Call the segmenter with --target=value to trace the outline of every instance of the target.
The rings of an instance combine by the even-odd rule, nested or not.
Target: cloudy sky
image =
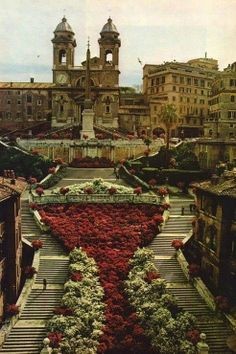
[[[185,61],[193,58],[204,57],[205,51],[209,57],[218,58],[220,70],[236,60],[235,40],[236,36],[236,0],[10,0],[6,1],[0,0],[1,7],[0,18],[0,45],[1,49],[0,62],[0,81],[28,81],[30,77],[34,77],[38,81],[52,81],[51,69],[52,63],[52,45],[51,41],[55,28],[65,14],[76,35],[77,45],[75,57],[75,62],[78,66],[84,59],[86,48],[87,37],[90,37],[92,55],[99,55],[97,40],[102,27],[110,15],[120,34],[121,42],[120,55],[121,85],[140,85],[142,77],[142,68],[137,59],[140,58],[143,64],[148,63],[160,64],[169,60]]]

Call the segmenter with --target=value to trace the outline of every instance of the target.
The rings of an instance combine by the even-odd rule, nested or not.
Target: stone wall
[[[115,162],[117,162],[123,159],[131,158],[141,156],[147,148],[147,147],[141,139],[130,140],[119,140],[115,141],[110,139],[104,140],[64,140],[55,140],[51,139],[45,140],[28,140],[16,139],[19,146],[29,151],[38,151],[39,153],[52,159],[61,158],[65,162],[69,163],[76,157],[84,157],[88,156],[93,157],[105,157]],[[161,139],[155,139],[149,147],[152,153],[158,152],[163,143]]]

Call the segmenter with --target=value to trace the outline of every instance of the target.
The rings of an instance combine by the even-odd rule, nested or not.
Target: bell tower
[[[53,47],[53,82],[60,84],[65,84],[68,79],[68,75],[67,71],[74,66],[74,49],[76,46],[76,41],[74,37],[74,32],[64,16],[62,21],[58,24],[54,32],[54,38],[52,39]]]
[[[118,32],[116,27],[113,23],[111,18],[109,18],[106,23],[103,27],[100,33],[100,37],[98,41],[100,49],[100,65],[102,69],[109,70],[119,70],[119,48],[121,44],[121,42],[119,38],[119,32]]]

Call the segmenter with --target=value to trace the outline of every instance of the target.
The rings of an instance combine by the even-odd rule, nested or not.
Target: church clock
[[[68,83],[68,74],[66,73],[57,73],[56,78],[56,83],[59,84],[64,84]]]

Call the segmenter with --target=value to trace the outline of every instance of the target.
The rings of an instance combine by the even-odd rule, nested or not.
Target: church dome
[[[107,22],[103,27],[101,31],[101,35],[102,33],[106,33],[110,32],[119,34],[116,27],[113,23],[111,18],[110,17],[107,21]]]
[[[71,27],[67,21],[68,20],[64,17],[63,16],[62,20],[57,26],[54,32],[69,32],[74,34],[74,33]]]

